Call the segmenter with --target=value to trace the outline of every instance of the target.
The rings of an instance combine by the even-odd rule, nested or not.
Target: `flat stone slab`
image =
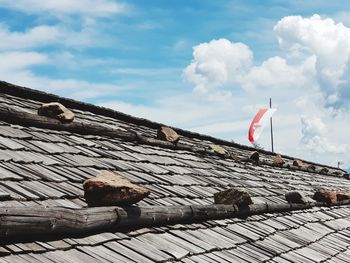
[[[157,132],[157,139],[164,140],[162,141],[167,141],[171,142],[176,143],[179,141],[180,137],[174,130],[168,127],[161,127]]]
[[[55,102],[50,102],[52,103],[47,103],[42,105],[38,110],[38,115],[54,118],[55,118],[63,122],[71,122],[73,121],[75,116],[73,112],[69,110],[63,105],[61,103]]]
[[[313,197],[313,199],[319,202],[324,202],[332,204],[336,204],[337,202],[337,193],[336,191],[332,191],[324,189],[320,189],[316,191]]]
[[[115,173],[108,171],[104,171],[94,178],[86,180],[83,184],[84,190],[84,196],[89,206],[113,206],[111,205],[121,206],[130,205],[138,202],[150,194],[149,190],[141,186],[132,183],[127,179]]]
[[[230,189],[215,193],[214,196],[214,200],[215,204],[223,204],[230,205],[245,206],[249,205],[253,203],[251,197],[249,193],[246,189],[242,188],[230,188]]]
[[[297,159],[293,161],[293,166],[296,167],[301,168],[303,165],[303,161]]]
[[[285,198],[288,203],[292,203],[303,204],[307,203],[307,200],[303,194],[297,191],[290,191],[285,194]]]
[[[213,144],[209,145],[209,146],[212,152],[216,153],[218,155],[223,156],[227,156],[228,154],[228,152],[221,146],[214,144]]]
[[[259,164],[260,155],[259,157],[259,152],[255,151],[250,155],[249,159],[253,162],[257,164],[258,162]]]
[[[273,157],[273,164],[277,166],[283,166],[281,165],[285,164],[285,162],[281,155],[279,154],[277,154],[277,155]]]

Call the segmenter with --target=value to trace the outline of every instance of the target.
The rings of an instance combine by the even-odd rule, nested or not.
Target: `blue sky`
[[[350,143],[347,135],[350,131],[349,103],[350,98],[348,70],[350,49],[350,2],[344,0],[340,1],[252,1],[224,0],[219,1],[199,0],[195,1],[181,0],[172,1],[136,0],[132,1],[106,0],[46,0],[0,0],[0,79],[14,83],[89,102],[179,127],[247,144],[247,130],[256,110],[267,104],[270,96],[278,109],[275,116],[275,135],[277,151],[311,160],[334,165],[340,160],[350,167],[349,151]],[[270,137],[265,131],[259,143],[268,150]]]

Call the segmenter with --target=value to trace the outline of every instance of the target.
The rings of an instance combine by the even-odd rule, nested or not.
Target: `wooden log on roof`
[[[304,204],[254,204],[243,207],[238,207],[230,205],[214,205],[172,206],[157,206],[139,207],[135,206],[123,207],[100,207],[77,209],[57,207],[0,207],[0,237],[40,235],[65,234],[72,234],[89,232],[93,231],[114,230],[118,228],[140,228],[146,226],[157,226],[181,223],[188,223],[219,219],[247,216],[266,213],[276,213],[307,209],[316,206],[331,206],[332,204],[317,202]],[[350,205],[350,200],[344,200],[334,205]]]
[[[57,119],[30,113],[22,111],[0,104],[0,119],[12,124],[17,124],[23,126],[34,127],[62,131],[66,131],[86,135],[92,135],[105,136],[113,138],[117,138],[128,141],[171,149],[182,150],[201,153],[206,153],[205,148],[193,147],[180,143],[175,144],[167,141],[164,141],[141,135],[133,131],[124,131],[119,129],[109,128],[96,124],[80,122],[81,121],[76,120],[70,123],[63,123]]]
[[[9,236],[22,236],[38,234],[51,234],[74,233],[81,233],[109,228],[115,225],[118,219],[115,207],[102,207],[83,209],[74,209],[55,207],[47,208],[39,206],[35,207],[0,207],[0,237]]]
[[[214,219],[222,219],[230,217],[233,217],[238,210],[235,206],[231,205],[216,204],[214,205],[192,205],[193,219],[195,221],[207,220]]]
[[[69,123],[63,123],[57,119],[39,115],[17,110],[7,106],[0,105],[0,119],[12,124],[17,124],[23,126],[32,126],[40,128],[71,132],[81,134],[88,135],[97,135],[121,138],[127,140],[137,140],[137,134],[132,132],[126,132],[121,130],[109,128],[104,127],[100,125],[83,123],[83,122],[76,121]]]
[[[143,207],[132,206],[116,209],[119,217],[118,222],[118,227],[124,227],[147,226],[153,226],[167,224],[172,224],[180,222],[184,222],[192,218],[192,211],[191,206],[153,206]]]

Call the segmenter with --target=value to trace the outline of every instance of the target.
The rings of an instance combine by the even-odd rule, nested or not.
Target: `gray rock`
[[[307,166],[307,169],[311,171],[315,171],[316,169],[315,165],[310,164],[310,165]]]
[[[104,171],[94,178],[86,180],[83,184],[84,190],[84,196],[89,206],[95,206],[126,205],[130,205],[138,202],[149,195],[151,191],[141,186],[135,185],[125,178],[117,174],[108,171]]]
[[[335,191],[323,189],[318,189],[314,194],[313,199],[319,202],[324,202],[332,204],[336,204],[337,202],[337,192]]]
[[[214,194],[214,198],[215,204],[221,204],[232,205],[245,206],[249,205],[253,203],[251,197],[249,193],[246,189],[242,188],[231,188],[229,189],[224,191],[218,192]]]
[[[50,102],[52,103],[47,103],[42,105],[38,110],[38,115],[45,116],[58,119],[63,122],[72,122],[75,116],[73,112],[69,110],[64,106],[61,104],[57,102]]]
[[[301,192],[295,191],[290,191],[285,194],[285,198],[289,204],[290,203],[304,204],[308,202],[307,198],[300,193]]]
[[[250,155],[249,159],[253,161],[251,162],[257,163],[255,164],[259,163],[259,153],[256,151],[255,151]]]
[[[303,166],[303,162],[300,160],[294,160],[293,162],[293,166],[300,168]]]
[[[278,155],[274,156],[273,160],[273,164],[277,166],[282,166],[285,162],[281,155],[280,154],[276,154]]]
[[[319,171],[319,173],[324,174],[328,174],[329,170],[325,167],[323,168]]]
[[[222,146],[218,145],[213,144],[209,145],[209,146],[212,151],[212,152],[217,153],[215,154],[225,157],[223,156],[228,156],[228,153]]]
[[[168,127],[160,127],[162,128],[158,129],[157,135],[157,139],[158,139],[171,142],[173,143],[177,143],[179,141],[180,137],[174,130]]]
[[[336,197],[337,195],[337,202],[343,201],[345,200],[349,200],[350,198],[350,192],[337,192]]]
[[[340,177],[342,174],[340,171],[334,171],[332,174],[332,175]]]

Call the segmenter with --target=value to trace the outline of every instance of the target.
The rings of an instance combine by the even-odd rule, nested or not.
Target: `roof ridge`
[[[277,153],[262,149],[257,149],[253,147],[222,139],[211,136],[174,127],[142,118],[126,114],[125,113],[108,108],[63,97],[49,93],[25,87],[9,83],[4,81],[0,81],[0,93],[2,93],[25,99],[34,99],[44,103],[53,102],[61,102],[66,108],[76,109],[84,111],[88,111],[95,114],[105,116],[131,123],[144,126],[155,129],[158,129],[163,126],[171,127],[174,130],[181,135],[186,137],[210,141],[217,144],[234,147],[245,150],[254,151],[258,151],[258,152],[273,156],[277,154]],[[321,164],[304,160],[303,161],[309,164],[319,165],[319,166],[342,170],[344,172],[342,169],[328,165]],[[296,158],[286,155],[282,155],[283,158],[294,159]]]

